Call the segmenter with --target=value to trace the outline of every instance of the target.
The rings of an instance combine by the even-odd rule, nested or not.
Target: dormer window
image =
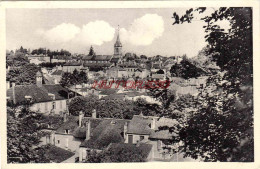
[[[65,134],[69,134],[69,129],[65,129]]]
[[[48,96],[53,100],[55,100],[55,95],[51,93],[48,93]]]
[[[116,121],[112,120],[111,123],[113,125],[117,124],[116,123]]]

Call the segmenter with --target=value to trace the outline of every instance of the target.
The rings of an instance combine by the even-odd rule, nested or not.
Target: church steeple
[[[122,45],[120,41],[119,32],[119,25],[118,27],[118,32],[116,41],[114,45],[114,56],[122,56]]]

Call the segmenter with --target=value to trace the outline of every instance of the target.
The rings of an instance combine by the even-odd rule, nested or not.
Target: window
[[[128,135],[128,143],[133,144],[133,135]]]
[[[65,131],[65,134],[69,134],[69,130],[67,128]]]
[[[56,102],[53,102],[52,105],[52,109],[55,109],[56,107]]]
[[[144,136],[140,136],[140,141],[144,140]]]
[[[57,144],[60,144],[60,140],[57,140]]]

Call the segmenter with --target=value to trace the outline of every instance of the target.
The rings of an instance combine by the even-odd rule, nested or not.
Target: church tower
[[[117,39],[114,45],[114,56],[119,57],[123,56],[122,55],[122,45],[120,41],[119,32],[119,26],[118,28],[118,32]]]

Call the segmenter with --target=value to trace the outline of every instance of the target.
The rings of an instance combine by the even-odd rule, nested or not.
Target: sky
[[[115,8],[103,9],[99,8],[95,9],[89,9],[6,9],[6,44],[8,50],[13,50],[22,46],[25,48],[35,49],[41,47],[45,47],[54,50],[66,49],[73,53],[87,54],[91,45],[92,45],[97,55],[113,55],[113,48],[118,32],[118,24],[120,37],[123,47],[123,53],[130,52],[139,55],[153,56],[157,55],[168,56],[181,55],[185,54],[189,57],[196,56],[198,53],[206,44],[204,37],[206,35],[203,28],[204,22],[195,17],[194,22],[177,25],[172,25],[173,21],[172,16],[174,11],[181,15],[188,9],[181,8],[160,8],[156,9],[146,8],[139,8],[135,9],[131,8]]]

